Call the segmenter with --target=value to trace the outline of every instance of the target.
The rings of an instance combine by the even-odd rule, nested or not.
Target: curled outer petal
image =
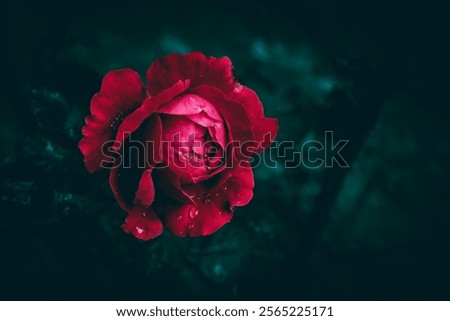
[[[227,57],[218,58],[214,57],[206,57],[203,53],[197,52],[192,52],[185,55],[177,53],[161,57],[154,61],[149,68],[146,74],[148,91],[151,95],[155,95],[160,92],[176,83],[177,81],[189,79],[191,88],[201,85],[210,85],[226,92],[233,88],[234,82],[233,68],[230,59]]]
[[[141,105],[146,95],[146,91],[139,75],[134,71],[130,69],[114,70],[105,75],[100,91],[92,98],[90,108],[91,114],[84,119],[86,123],[82,130],[83,137],[78,145],[84,157],[84,163],[89,172],[94,172],[100,169],[103,161],[108,160],[108,156],[105,152],[106,144],[113,139],[119,125],[123,118]]]

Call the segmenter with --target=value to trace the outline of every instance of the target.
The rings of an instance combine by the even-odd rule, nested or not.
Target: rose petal
[[[153,182],[151,175],[152,169],[146,169],[142,174],[141,178],[139,182],[138,188],[135,194],[135,204],[144,207],[149,207],[153,203],[155,196],[155,192]]]
[[[198,208],[191,205],[183,205],[174,206],[170,212],[165,217],[165,226],[175,235],[182,237],[190,236],[192,237],[209,235],[215,232],[231,220],[233,214],[229,212],[224,211],[219,208],[217,203],[213,203],[207,208]]]
[[[253,195],[254,182],[252,170],[249,163],[243,163],[244,166],[230,169],[221,173],[219,179],[210,187],[208,182],[187,185],[183,186],[184,192],[189,195],[196,204],[185,204],[175,205],[171,207],[165,217],[165,226],[174,234],[180,236],[199,236],[211,234],[215,232],[231,220],[235,206],[244,206],[250,201]]]
[[[117,150],[120,146],[121,142],[123,142],[130,134],[138,129],[140,125],[144,122],[146,118],[153,114],[155,110],[163,104],[169,101],[178,95],[182,93],[188,88],[189,84],[189,80],[185,81],[179,81],[156,96],[147,98],[144,102],[143,105],[123,120],[117,132],[116,139],[114,143],[114,149]]]
[[[233,168],[227,168],[218,178],[213,186],[209,187],[211,196],[216,196],[216,194],[223,195],[223,199],[230,203],[225,205],[233,206],[243,206],[249,203],[253,196],[253,189],[255,185],[254,181],[253,172],[250,163],[246,161],[241,161]]]
[[[260,143],[260,148],[258,148],[256,152],[258,153],[262,151],[266,148],[271,145],[277,134],[278,130],[278,120],[274,118],[268,118],[264,117],[263,105],[254,91],[237,83],[236,82],[234,90],[227,94],[228,97],[242,104],[251,122],[255,136],[255,140]]]
[[[148,165],[152,167],[161,162],[163,158],[162,157],[162,123],[159,115],[155,113],[148,118],[145,125],[146,127],[146,131],[143,135],[142,141],[145,145],[147,149],[147,157]]]
[[[130,209],[130,205],[123,199],[119,186],[119,184],[118,180],[120,167],[116,166],[111,169],[109,177],[109,184],[112,191],[117,201],[121,208],[128,210]]]
[[[156,214],[151,208],[142,208],[137,206],[129,210],[125,222],[122,226],[123,230],[127,233],[131,233],[137,238],[143,240],[149,240],[155,238],[160,235],[163,231],[163,225],[161,221]]]
[[[179,80],[191,79],[190,87],[192,88],[201,84],[210,85],[216,87],[225,92],[227,92],[233,88],[234,80],[233,69],[232,64],[228,57],[219,58],[213,57],[207,57],[203,54],[199,52],[192,52],[185,55],[176,53],[159,58],[153,62],[146,73],[147,83],[147,88],[150,94],[154,95],[171,86]]]
[[[221,114],[228,125],[229,132],[231,137],[228,138],[231,140],[236,140],[241,142],[253,140],[254,136],[251,128],[251,124],[246,112],[240,104],[235,101],[229,100],[226,98],[224,94],[217,89],[209,86],[199,86],[192,90],[193,92],[209,101],[219,112]]]
[[[153,182],[151,175],[152,169],[149,169],[144,171],[136,169],[132,172],[124,172],[123,168],[116,167],[111,170],[109,180],[110,186],[117,201],[124,210],[129,210],[136,204],[142,207],[147,207],[151,205],[155,198],[155,192]]]
[[[196,183],[200,181],[208,179],[214,176],[223,170],[224,170],[225,166],[219,166],[219,164],[214,167],[210,166],[209,168],[206,163],[207,160],[205,159],[196,164],[191,163],[174,149],[169,147],[165,162],[172,173],[172,174],[176,176],[176,180],[177,184],[189,184]],[[177,185],[171,188],[177,189]],[[165,185],[169,182],[164,182]]]
[[[141,133],[137,140],[133,136],[125,142],[121,151],[121,156],[110,173],[110,186],[119,204],[123,209],[127,210],[136,204],[146,207],[150,205],[154,199],[154,189],[151,175],[151,171],[155,163],[155,159],[161,159],[161,123],[158,115],[154,114],[147,119],[143,124],[144,129],[138,131]]]
[[[213,104],[223,117],[226,123],[228,131],[228,138],[229,142],[228,147],[233,148],[234,155],[229,155],[230,157],[234,156],[238,159],[248,159],[249,155],[245,155],[241,151],[239,147],[241,147],[243,143],[247,142],[256,144],[252,127],[252,125],[242,105],[238,102],[226,98],[224,94],[217,89],[209,86],[199,86],[191,91],[204,98]],[[236,146],[229,143],[234,142]]]
[[[212,140],[217,141],[224,150],[226,149],[227,140],[227,136],[226,131],[224,127],[224,124],[220,122],[215,122],[214,125],[208,128],[209,130],[210,136],[214,139]]]
[[[206,128],[199,125],[187,118],[183,116],[169,116],[167,117],[163,117],[162,122],[162,130],[163,134],[162,138],[164,142],[169,142],[171,147],[177,147],[175,148],[184,147],[192,147],[196,145],[200,145],[203,140],[206,133]]]
[[[227,195],[230,206],[244,206],[248,204],[251,200],[253,196],[254,180],[252,168],[248,162],[241,162],[241,166],[238,166],[232,170],[227,173],[228,179],[222,184],[220,184],[222,192]]]
[[[193,204],[194,202],[189,196],[189,195],[185,193],[181,187],[181,184],[178,176],[168,167],[156,167],[153,173],[154,183],[168,196],[174,200],[179,202],[188,204],[191,203]]]
[[[222,121],[222,117],[216,109],[215,106],[208,101],[203,98],[193,94],[185,94],[175,98],[162,106],[156,110],[160,113],[175,115],[194,115],[199,113],[204,112],[210,117],[218,121]]]
[[[212,139],[220,144],[224,150],[226,146],[226,132],[222,121],[217,121],[209,117],[206,113],[202,112],[202,113],[191,115],[186,115],[187,118],[196,123],[204,127],[207,127],[210,135]]]
[[[113,138],[117,127],[122,118],[141,105],[146,95],[146,90],[138,74],[130,68],[112,71],[105,75],[100,91],[92,98],[90,108],[91,114],[85,118],[86,125],[82,129],[83,136],[78,145],[84,157],[84,163],[89,172],[94,172],[100,169],[102,162],[111,159],[101,151],[104,144]]]
[[[207,127],[206,128],[213,126],[217,121],[208,116],[205,112],[201,112],[197,114],[185,115],[185,117],[189,119],[193,122],[203,127]]]

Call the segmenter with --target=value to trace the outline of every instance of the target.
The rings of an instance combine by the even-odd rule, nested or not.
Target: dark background
[[[43,300],[51,299],[100,300],[236,299],[331,300],[449,300],[450,226],[448,195],[450,145],[448,102],[449,85],[446,11],[430,2],[346,1],[317,0],[290,4],[281,1],[248,3],[244,2],[97,2],[63,1],[59,3],[8,1],[2,3],[1,30],[0,151],[0,299]],[[336,139],[351,140],[342,153],[351,168],[255,168],[255,195],[250,205],[237,209],[233,220],[212,236],[197,238],[178,238],[166,232],[154,241],[142,242],[122,232],[120,226],[125,216],[109,190],[106,172],[88,175],[77,146],[92,95],[99,90],[103,75],[114,68],[131,67],[143,75],[151,62],[162,54],[199,50],[208,55],[231,57],[238,81],[256,90],[265,106],[266,115],[280,119],[279,141],[293,140],[298,151],[305,140],[322,139],[325,131],[332,130]]]

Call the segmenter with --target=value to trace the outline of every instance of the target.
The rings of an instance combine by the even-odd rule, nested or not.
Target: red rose
[[[231,61],[227,58],[205,57],[202,53],[195,52],[184,55],[174,54],[159,58],[150,66],[146,74],[147,86],[143,84],[139,75],[131,69],[112,70],[105,76],[100,91],[91,100],[91,115],[87,116],[79,147],[84,156],[84,164],[91,173],[103,167],[112,167],[110,174],[110,186],[119,204],[128,214],[122,227],[127,232],[140,239],[146,240],[154,238],[161,234],[164,226],[177,236],[196,236],[212,234],[231,220],[235,206],[245,206],[253,197],[254,178],[248,159],[268,147],[276,135],[278,128],[277,119],[264,117],[262,105],[255,92],[235,81]]]

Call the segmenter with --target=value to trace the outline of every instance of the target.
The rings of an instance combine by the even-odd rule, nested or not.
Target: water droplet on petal
[[[224,208],[226,212],[233,213],[235,205],[231,205],[231,203],[227,201],[224,205]]]
[[[180,221],[183,217],[180,215],[181,216],[177,217],[177,221]]]
[[[188,227],[189,230],[192,230],[194,228],[194,224],[189,224]]]
[[[144,211],[141,212],[142,217],[146,217],[147,215],[148,214]]]
[[[198,216],[199,212],[197,208],[193,207],[189,210],[189,216],[193,219]]]
[[[244,87],[240,84],[239,84],[234,88],[234,92],[237,93],[241,92],[243,88]]]
[[[202,201],[206,204],[210,204],[211,202],[211,195],[210,193],[206,193],[205,196],[204,201]]]
[[[135,228],[137,232],[137,233],[142,234],[144,231],[145,230],[137,226]]]
[[[228,187],[226,185],[223,189],[224,191],[228,190]]]

